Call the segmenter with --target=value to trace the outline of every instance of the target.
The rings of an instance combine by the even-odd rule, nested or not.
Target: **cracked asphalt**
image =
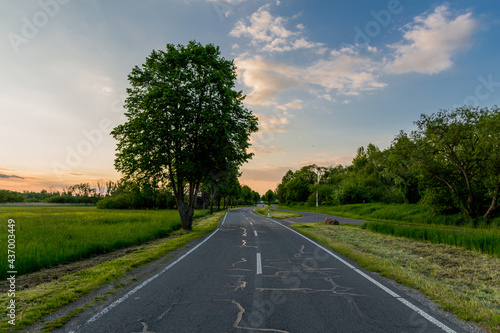
[[[57,331],[64,332],[231,332],[468,332],[467,325],[406,293],[376,274],[366,271],[350,260],[326,249],[291,229],[280,221],[261,217],[253,213],[250,208],[229,211],[218,229],[181,256],[173,259],[162,268],[112,296],[104,303],[89,308]]]

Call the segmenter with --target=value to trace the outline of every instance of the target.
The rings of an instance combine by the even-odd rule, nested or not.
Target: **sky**
[[[234,59],[239,77],[235,87],[246,95],[245,106],[258,116],[260,130],[251,137],[253,159],[242,166],[240,182],[263,194],[269,189],[274,189],[286,172],[311,164],[326,166],[351,163],[358,147],[372,143],[384,150],[401,130],[411,131],[422,113],[428,114],[465,105],[491,107],[500,103],[500,5],[497,0],[457,1],[366,0],[346,1],[320,0],[198,0],[88,1],[54,0],[26,1],[2,0],[0,15],[0,188],[18,191],[37,191],[99,180],[117,180],[121,177],[114,168],[116,142],[109,134],[112,129],[125,121],[123,103],[128,85],[127,77],[134,66],[140,66],[153,50],[165,49],[166,44],[186,44],[191,40],[218,45],[224,58]]]

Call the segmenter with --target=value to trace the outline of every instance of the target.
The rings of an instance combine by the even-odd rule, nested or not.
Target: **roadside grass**
[[[397,282],[419,290],[439,304],[441,308],[454,314],[464,320],[474,322],[494,332],[500,331],[500,258],[445,245],[440,245],[414,240],[375,233],[365,229],[340,226],[329,226],[322,224],[309,224],[294,224],[292,228],[324,244],[333,250],[351,258],[370,271],[378,272],[383,276],[393,279]]]
[[[335,206],[329,206],[319,205],[319,212],[325,214],[370,221],[380,221],[398,223],[409,223],[428,224],[471,227],[490,228],[500,227],[500,217],[490,219],[482,218],[478,218],[473,220],[461,214],[435,216],[426,206],[417,204],[395,204],[373,203],[366,204],[355,204]],[[289,206],[284,206],[280,205],[280,208],[308,212],[316,212],[316,207],[313,207],[301,204],[296,204]]]
[[[196,220],[191,231],[178,230],[173,232],[169,237],[162,239],[124,256],[83,270],[63,276],[59,279],[16,292],[16,326],[12,327],[8,322],[8,318],[0,318],[0,329],[22,330],[40,320],[49,314],[77,299],[112,282],[119,280],[122,276],[136,268],[152,261],[158,259],[215,229],[219,221],[223,216],[225,212],[220,212],[206,218]],[[47,328],[54,328],[62,325],[69,320],[81,310],[77,310],[73,313],[46,325]],[[9,301],[6,292],[0,296],[0,306],[5,309]]]
[[[301,217],[302,215],[298,213],[289,212],[285,212],[276,210],[266,207],[258,207],[254,209],[255,213],[261,216],[268,217],[268,210],[271,218],[282,219],[298,217]]]
[[[385,223],[369,222],[365,222],[362,227],[371,231],[384,234],[408,238],[417,240],[426,241],[437,244],[445,244],[463,248],[469,250],[475,251],[500,257],[500,229],[467,229],[463,228],[457,229],[444,228],[440,227],[416,225],[405,225]]]
[[[463,217],[460,215],[431,217],[422,205],[375,204],[360,204],[336,206],[326,206],[320,207],[320,212],[326,214],[372,221],[364,223],[363,227],[375,232],[418,240],[429,241],[436,244],[446,244],[500,257],[500,225],[499,218],[492,219],[487,228],[483,222],[481,227],[473,228],[471,222],[460,222]],[[282,208],[303,211],[315,211],[316,207],[309,207],[301,205],[296,205]]]
[[[0,248],[7,249],[7,220],[12,219],[16,221],[15,230],[16,244],[15,242],[16,259],[15,266],[19,276],[61,263],[75,261],[129,246],[143,243],[150,240],[166,236],[182,227],[177,210],[99,210],[95,207],[83,207],[60,206],[58,207],[0,207],[0,237]],[[7,251],[0,251],[0,262],[7,263]],[[0,279],[4,280],[7,276],[6,270],[1,270]],[[202,215],[198,211],[196,217]]]

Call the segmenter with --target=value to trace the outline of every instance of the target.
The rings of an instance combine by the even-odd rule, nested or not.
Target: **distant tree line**
[[[36,203],[40,202],[47,203],[58,203],[81,204],[95,204],[104,197],[112,195],[115,191],[118,185],[118,184],[112,181],[106,181],[100,180],[94,183],[82,183],[66,187],[61,190],[56,189],[52,187],[48,189],[44,189],[39,192],[29,191],[18,192],[7,190],[0,190],[0,203],[18,203],[22,202],[29,203]]]
[[[461,212],[472,218],[498,216],[500,181],[500,113],[498,107],[488,108],[462,107],[453,110],[446,110],[430,115],[422,114],[420,120],[415,122],[416,129],[410,133],[400,132],[389,147],[382,151],[373,144],[359,148],[350,166],[320,167],[313,165],[305,166],[294,172],[290,170],[284,175],[275,192],[279,201],[287,204],[298,203],[315,204],[317,190],[321,204],[336,205],[375,202],[392,203],[425,204],[437,214],[451,214]]]
[[[116,190],[113,193],[97,203],[97,208],[110,209],[177,209],[177,200],[170,185],[156,182],[148,182],[136,180],[131,181],[119,180]],[[242,205],[254,205],[258,203],[260,199],[260,194],[246,185],[241,185],[238,179],[239,173],[235,170],[233,170],[208,177],[202,182],[200,191],[195,199],[194,208],[199,209],[205,208],[211,214],[215,211],[219,211],[232,207]],[[185,203],[189,200],[187,193],[184,198]]]
[[[60,190],[53,188],[45,189],[38,192],[29,191],[19,192],[7,190],[0,190],[0,203],[39,203],[96,204],[98,208],[107,209],[177,209],[176,199],[171,188],[167,185],[147,183],[138,181],[129,181],[121,180],[116,182],[103,180],[92,183],[82,183],[70,186]],[[206,208],[211,213],[225,209],[229,207],[243,205],[255,205],[261,200],[260,194],[246,185],[241,185],[238,179],[239,173],[233,171],[228,173],[221,173],[216,177],[208,178],[203,182],[201,191],[196,200],[195,208],[199,209]],[[218,179],[215,183],[213,179]]]

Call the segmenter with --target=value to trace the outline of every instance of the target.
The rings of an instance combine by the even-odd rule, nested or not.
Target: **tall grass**
[[[0,279],[5,279],[7,268],[7,220],[13,218],[16,222],[15,232],[16,238],[16,269],[19,275],[32,272],[61,263],[87,258],[92,255],[106,253],[120,248],[143,243],[149,240],[165,236],[181,227],[179,216],[177,210],[130,210],[126,211],[106,210],[98,210],[94,207],[0,207],[0,263],[3,268],[0,272]]]
[[[405,225],[385,223],[367,222],[362,227],[374,232],[413,239],[423,241],[428,241],[437,244],[445,244],[500,257],[500,230],[488,229],[450,229],[435,227],[416,225]]]

